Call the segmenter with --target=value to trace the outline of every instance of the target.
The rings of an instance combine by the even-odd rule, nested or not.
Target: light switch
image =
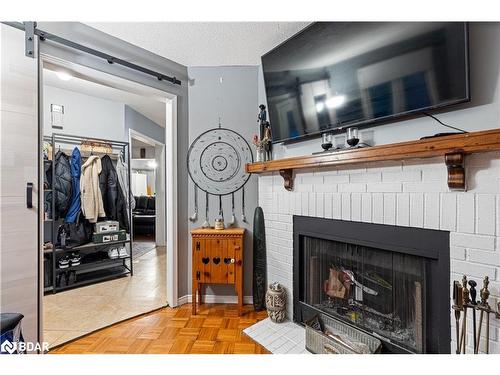
[[[64,120],[63,122],[64,114],[64,106],[62,105],[55,104],[51,104],[51,125],[53,129],[57,129],[62,130],[64,125]]]

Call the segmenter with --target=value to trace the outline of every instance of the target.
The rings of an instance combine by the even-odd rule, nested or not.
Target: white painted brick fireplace
[[[289,293],[287,311],[290,318],[292,313],[293,257],[293,215],[298,215],[443,230],[450,232],[451,280],[461,280],[462,275],[466,274],[477,281],[480,289],[483,276],[488,275],[490,279],[490,305],[496,306],[496,300],[500,301],[500,152],[469,155],[466,160],[467,192],[450,192],[447,186],[447,170],[442,158],[386,163],[373,163],[366,166],[353,166],[328,169],[313,169],[296,173],[293,192],[286,191],[283,186],[283,179],[277,173],[260,175],[259,180],[259,204],[264,209],[266,230],[268,283],[278,281],[284,285]],[[500,353],[500,322],[491,316],[492,326],[490,333],[490,353]],[[455,322],[452,312],[451,338],[455,339]],[[472,345],[472,335],[468,335],[467,343]],[[453,352],[457,346],[453,340],[451,347]]]

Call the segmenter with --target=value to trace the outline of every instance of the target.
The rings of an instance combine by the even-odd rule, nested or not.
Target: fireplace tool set
[[[470,309],[472,316],[473,353],[478,355],[481,339],[481,334],[483,323],[485,323],[485,353],[489,354],[490,314],[494,314],[497,319],[500,319],[500,302],[497,303],[497,311],[491,308],[488,302],[490,293],[488,288],[489,282],[488,276],[484,277],[482,290],[481,288],[478,302],[477,298],[476,281],[472,280],[467,280],[467,276],[464,275],[461,282],[454,280],[453,287],[453,297],[454,303],[452,307],[454,312],[456,327],[456,337],[457,345],[456,354],[466,354],[467,324],[467,316]],[[477,322],[477,312],[479,312],[479,322]]]

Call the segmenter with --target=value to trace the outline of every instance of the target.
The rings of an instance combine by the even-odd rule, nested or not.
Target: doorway
[[[134,240],[139,241],[150,242],[158,246],[165,246],[166,242],[165,217],[165,144],[157,139],[151,137],[137,130],[130,129],[129,134],[129,143],[131,146],[131,186],[135,201],[135,214],[133,219],[134,225]]]
[[[62,237],[72,239],[67,215],[50,212],[50,206],[45,204],[43,227],[44,260],[43,265],[44,282],[43,313],[43,336],[52,348],[68,341],[123,320],[166,306],[167,302],[167,258],[165,244],[165,145],[159,141],[165,139],[168,106],[171,100],[157,90],[127,81],[120,78],[69,62],[45,58],[41,72],[44,146],[41,158],[53,168],[52,181],[45,181],[44,204],[49,194],[57,204],[61,194],[60,162],[65,159],[71,170],[74,154],[79,154],[83,167],[92,158],[99,159],[103,167],[105,158],[110,160],[108,168],[118,170],[118,162],[123,163],[128,172],[125,176],[125,188],[115,181],[113,186],[129,204],[127,206],[128,228],[108,212],[108,204],[104,203],[104,213],[93,223],[83,209],[78,215],[91,229],[90,237],[74,246],[62,241]],[[163,233],[153,232],[151,248],[143,250],[136,247],[133,205],[137,203],[133,196],[132,173],[133,147],[130,134],[140,134],[136,129],[155,132],[161,135],[154,148],[153,180],[148,197],[158,198],[163,207],[159,215],[155,214],[157,201],[145,207],[153,211],[154,227],[163,227]],[[123,231],[125,237],[102,244],[98,226],[117,233]],[[107,201],[108,177],[103,181],[100,172],[98,179],[103,202]],[[114,144],[123,145],[123,151],[114,149]],[[162,217],[163,224],[157,225],[156,216]],[[112,255],[115,250],[121,254],[123,249],[124,255]],[[141,139],[150,140],[144,134]],[[69,137],[77,141],[71,143]]]

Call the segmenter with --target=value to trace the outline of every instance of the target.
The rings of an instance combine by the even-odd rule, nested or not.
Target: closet
[[[132,260],[133,238],[130,183],[131,184],[129,143],[125,142],[61,134],[53,134],[44,138],[44,289],[45,293],[55,293],[69,289],[126,276],[133,276],[133,264]]]

